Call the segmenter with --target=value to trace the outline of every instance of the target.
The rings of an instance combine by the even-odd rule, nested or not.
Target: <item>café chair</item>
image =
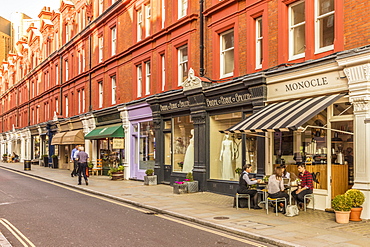
[[[248,194],[242,194],[236,193],[236,209],[238,209],[239,205],[239,200],[240,198],[244,198],[248,200],[248,208],[250,211],[250,195]]]
[[[103,172],[103,168],[102,159],[97,159],[97,164],[96,166],[92,168],[92,174],[95,175],[99,175],[99,171],[102,176]]]
[[[307,203],[307,200],[310,199],[312,201],[313,205],[313,210],[315,210],[314,204],[315,206],[314,199],[314,195],[313,193],[311,194],[306,194],[304,197],[304,211],[306,211],[307,207],[307,205],[310,203]]]
[[[271,202],[275,203],[275,208],[276,216],[278,216],[278,203],[280,202],[284,202],[284,207],[286,208],[287,205],[286,198],[282,197],[283,198],[273,198],[267,197],[266,208],[266,212],[268,215],[269,202]]]

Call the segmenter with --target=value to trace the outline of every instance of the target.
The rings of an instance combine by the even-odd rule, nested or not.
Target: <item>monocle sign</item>
[[[296,97],[316,95],[317,93],[322,94],[329,93],[342,92],[348,90],[348,84],[346,78],[340,78],[338,71],[331,71],[333,72],[324,73],[311,76],[307,77],[297,77],[296,79],[286,80],[281,76],[277,79],[273,78],[269,78],[267,83],[267,95],[268,101],[271,101],[284,99],[288,99],[292,97]]]
[[[167,103],[168,104],[160,104],[160,111],[166,111],[175,110],[177,109],[186,108],[190,106],[190,104],[188,100],[179,100],[179,101]]]
[[[248,101],[252,98],[252,96],[249,92],[245,91],[244,92],[240,92],[227,95],[218,96],[218,97],[207,98],[206,101],[206,106],[208,107],[212,107],[240,103]]]

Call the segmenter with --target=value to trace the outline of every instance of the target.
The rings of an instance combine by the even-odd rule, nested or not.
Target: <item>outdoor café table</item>
[[[286,186],[287,190],[287,192],[289,195],[289,205],[292,205],[292,194],[291,196],[292,191],[298,188],[298,185],[294,184],[295,185],[290,184],[289,186]]]

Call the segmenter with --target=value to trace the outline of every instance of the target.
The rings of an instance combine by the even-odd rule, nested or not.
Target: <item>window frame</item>
[[[113,105],[117,103],[116,100],[116,76],[114,75],[115,76],[111,76],[111,80],[112,96],[112,102],[111,100],[112,105]]]
[[[151,74],[151,63],[152,62],[148,61],[146,62],[145,63],[145,95],[149,95],[150,94],[150,90]]]
[[[146,37],[150,36],[151,28],[151,10],[152,12],[151,6],[152,5],[149,4],[145,5],[145,37]]]
[[[303,52],[298,54],[294,55],[294,29],[300,27],[304,24],[304,28],[305,36],[306,37],[306,10],[305,2],[306,1],[302,0],[293,3],[288,6],[288,33],[289,33],[288,37],[289,61],[298,59],[303,58],[306,56],[306,40],[304,40],[304,44],[305,48]],[[299,4],[303,4],[305,8],[305,17],[304,22],[299,23],[294,25],[292,23],[292,7],[299,5]]]
[[[225,57],[226,52],[230,51],[232,50],[234,54],[234,67],[233,71],[235,68],[235,41],[234,28],[233,28],[219,34],[220,40],[220,78],[224,78],[228,77],[233,76],[234,72],[234,71],[227,73],[225,73],[223,64],[226,62]],[[223,49],[223,37],[231,32],[233,33],[234,41],[234,45],[232,48],[228,48],[224,50]]]
[[[111,48],[112,50],[111,54],[112,56],[116,55],[117,41],[116,43],[117,39],[117,31],[116,26],[115,26],[111,28],[111,34],[112,44]]]
[[[166,90],[165,89],[166,81],[166,73],[165,54],[163,54],[159,57],[161,57],[161,77],[162,91]]]
[[[140,64],[136,66],[137,78],[137,97],[141,97],[142,95],[142,65]]]
[[[142,10],[141,8],[137,10],[137,41],[141,41],[142,40],[143,30],[143,15]]]
[[[255,69],[260,69],[262,68],[263,58],[263,20],[262,16],[255,19],[256,36],[254,37],[256,38],[255,43],[256,41],[256,46],[255,53],[256,51]]]
[[[98,59],[99,63],[103,62],[103,56],[104,46],[104,42],[103,35],[102,35],[98,37],[98,50],[99,48]]]
[[[189,53],[188,49],[188,45],[187,44],[182,46],[177,49],[178,51],[178,86],[181,86],[183,83],[185,81],[182,79],[186,76],[182,74],[185,70],[183,69],[183,65],[186,64],[188,71],[189,65],[188,67],[189,60],[189,56],[188,58]],[[187,60],[182,60],[183,56],[183,52],[182,51],[186,49],[187,51]]]
[[[101,80],[102,81],[98,81],[98,91],[99,95],[98,100],[98,107],[101,108],[103,107],[103,99],[104,97],[103,92],[104,94],[103,89],[103,81]]]
[[[178,0],[178,19],[180,19],[186,16],[187,14],[188,4],[188,0]]]
[[[317,54],[332,50],[334,50],[335,36],[335,24],[336,26],[335,19],[335,1],[333,1],[334,5],[334,10],[330,12],[324,14],[320,16],[319,13],[320,8],[319,3],[320,0],[315,0],[314,3],[314,12],[315,32],[315,54]],[[331,45],[323,47],[320,48],[320,40],[322,35],[320,31],[320,20],[326,17],[330,16],[331,14],[333,17],[333,26],[334,24],[333,33],[333,42]]]

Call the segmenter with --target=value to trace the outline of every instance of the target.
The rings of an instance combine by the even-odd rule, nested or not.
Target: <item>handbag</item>
[[[288,205],[286,208],[286,212],[285,216],[291,217],[296,216],[299,214],[299,210],[297,206],[298,205]]]
[[[90,168],[86,167],[86,177],[89,177],[89,169]]]

